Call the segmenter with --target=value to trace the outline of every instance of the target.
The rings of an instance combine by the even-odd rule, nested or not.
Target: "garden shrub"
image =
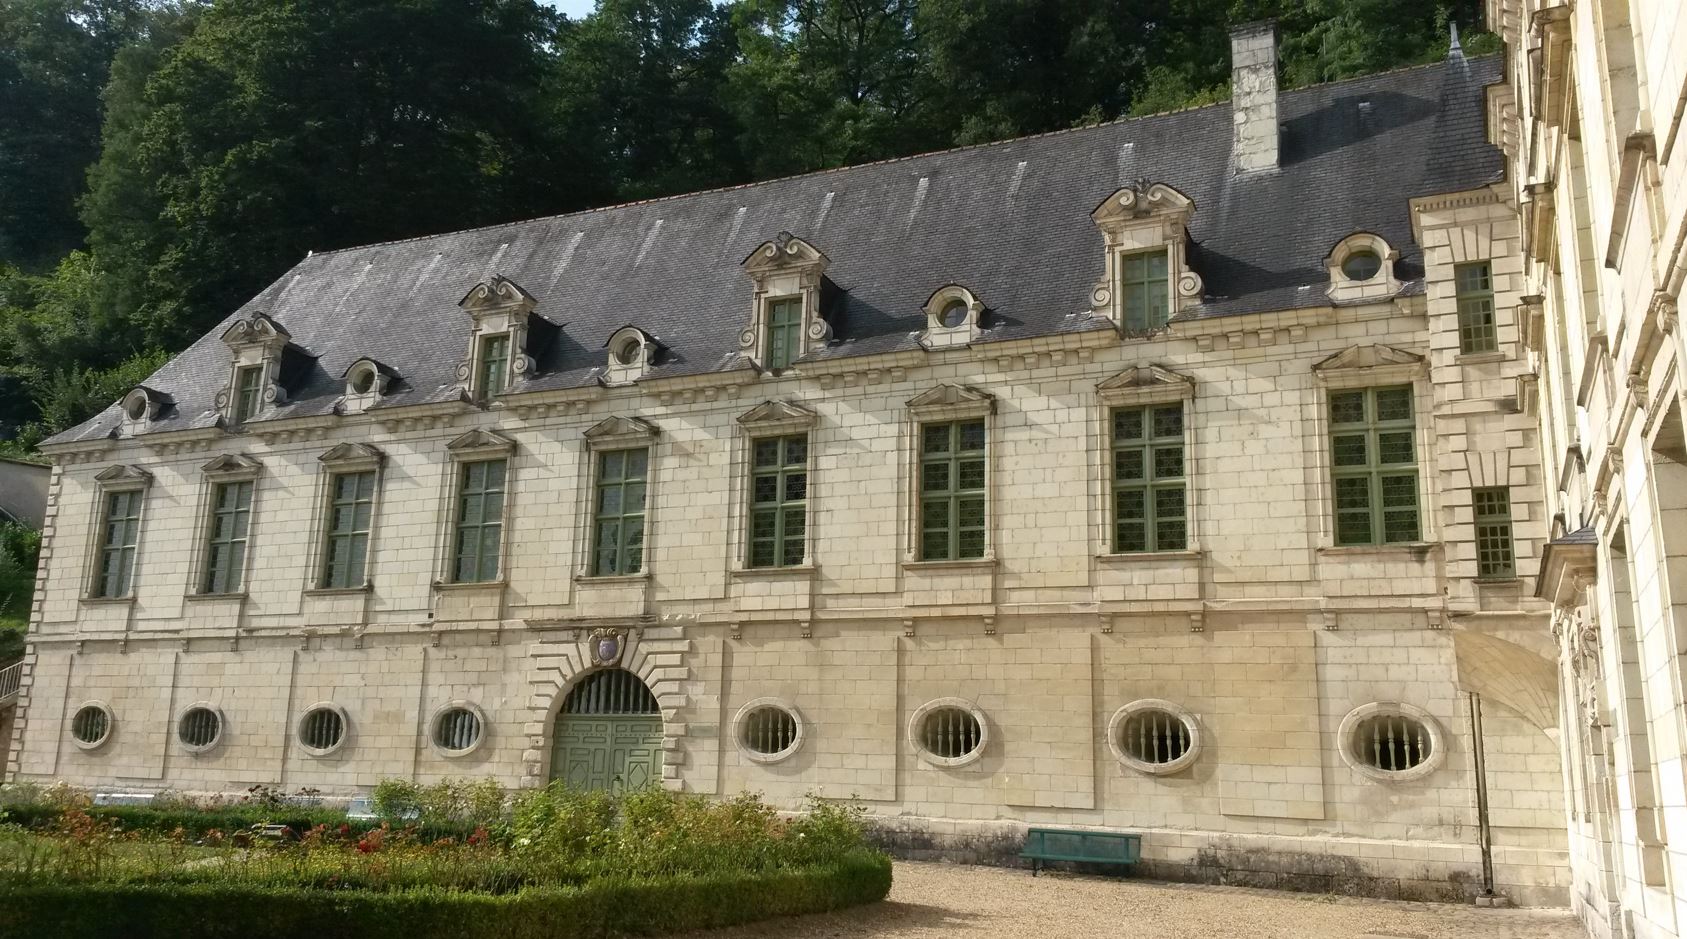
[[[429,826],[479,826],[496,824],[504,814],[506,798],[505,790],[496,780],[445,779],[426,787],[403,779],[384,779],[372,791],[373,810],[378,817],[394,822],[414,820]]]

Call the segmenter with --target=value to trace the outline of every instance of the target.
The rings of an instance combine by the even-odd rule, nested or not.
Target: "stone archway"
[[[655,695],[639,676],[622,668],[607,668],[589,673],[570,690],[557,714],[554,728],[550,779],[564,781],[570,788],[620,793],[662,781],[663,747],[663,720]]]

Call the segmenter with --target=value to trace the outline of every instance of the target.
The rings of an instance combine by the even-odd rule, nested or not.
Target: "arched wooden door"
[[[551,778],[563,780],[570,788],[620,793],[660,781],[662,762],[662,718],[654,695],[638,676],[624,669],[606,669],[589,675],[569,692],[559,713],[555,727]]]

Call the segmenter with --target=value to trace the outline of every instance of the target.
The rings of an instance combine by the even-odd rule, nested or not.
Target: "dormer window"
[[[143,385],[137,385],[125,394],[120,403],[121,418],[120,435],[127,436],[145,432],[164,407],[172,402],[168,396]]]
[[[605,347],[609,352],[607,366],[601,381],[607,385],[617,385],[633,383],[645,376],[660,346],[655,338],[638,327],[630,325],[613,332]]]
[[[1358,232],[1340,241],[1323,261],[1330,280],[1325,294],[1337,305],[1383,301],[1393,298],[1402,287],[1394,274],[1394,265],[1399,253],[1379,236],[1368,232]]]
[[[368,358],[362,358],[353,362],[344,372],[345,390],[339,406],[340,414],[359,414],[374,406],[386,392],[391,381],[396,378],[396,373],[378,361]]]
[[[286,403],[285,375],[299,375],[311,354],[291,344],[291,336],[281,325],[263,313],[259,312],[232,325],[221,337],[234,355],[227,386],[217,395],[216,405],[227,427],[236,428],[257,419],[267,405]]]
[[[262,365],[240,367],[237,371],[236,382],[236,400],[234,416],[234,423],[244,423],[256,417],[262,405],[262,386],[264,369]]]
[[[1092,212],[1092,219],[1103,234],[1106,248],[1106,278],[1092,289],[1092,312],[1109,318],[1124,335],[1149,336],[1165,328],[1171,320],[1201,303],[1203,280],[1190,268],[1188,223],[1196,207],[1190,199],[1168,185],[1142,181],[1114,192]]]
[[[820,310],[825,271],[830,260],[811,244],[785,231],[760,246],[745,259],[742,266],[754,283],[751,323],[740,334],[741,352],[762,370],[776,375],[795,364],[812,349],[822,346],[832,333]]]
[[[920,337],[920,341],[927,349],[965,345],[979,336],[984,305],[971,291],[960,285],[950,284],[936,290],[922,307],[926,317],[926,327]]]
[[[514,282],[499,274],[472,289],[458,304],[473,320],[467,357],[458,365],[457,379],[461,388],[471,400],[486,405],[510,389],[517,379],[531,373],[535,363],[529,352],[531,326],[536,321],[543,325],[542,334],[547,335],[555,329],[534,313],[538,301]]]

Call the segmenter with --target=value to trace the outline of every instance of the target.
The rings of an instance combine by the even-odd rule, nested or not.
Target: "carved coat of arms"
[[[591,633],[590,640],[592,661],[594,665],[607,667],[619,665],[625,649],[625,631],[613,628],[600,628]]]

